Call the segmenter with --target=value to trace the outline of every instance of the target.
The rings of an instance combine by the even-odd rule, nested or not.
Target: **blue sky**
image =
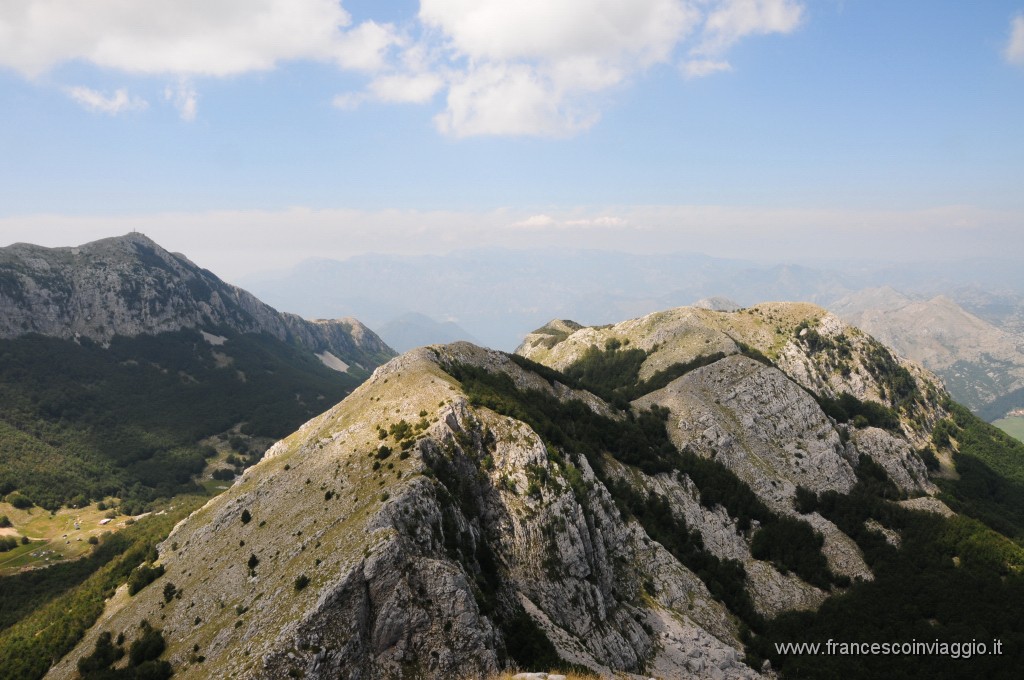
[[[836,252],[871,256],[883,236],[893,256],[1017,255],[1024,239],[1024,2],[821,0],[430,0],[390,3],[323,0],[95,0],[9,0],[0,7],[0,246],[17,240],[64,246],[137,228],[227,275],[289,264],[312,254],[340,257],[366,251],[419,252],[481,246],[577,245],[645,251],[698,249],[713,255],[812,258]]]

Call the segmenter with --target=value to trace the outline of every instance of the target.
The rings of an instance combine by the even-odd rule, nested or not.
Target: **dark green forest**
[[[961,405],[952,402],[947,405],[954,418],[939,423],[933,432],[933,442],[936,447],[950,450],[955,440],[957,450],[953,457],[958,479],[936,479],[943,491],[942,497],[953,509],[983,522],[995,530],[1024,544],[1024,444],[994,426],[982,421]]]
[[[339,373],[323,366],[315,356],[266,335],[240,334],[221,328],[211,330],[228,338],[224,345],[212,348],[197,331],[188,330],[131,338],[116,337],[106,349],[84,338],[76,342],[35,335],[0,341],[0,480],[0,496],[16,491],[33,503],[48,509],[114,496],[136,505],[192,489],[192,476],[203,469],[213,450],[198,446],[198,440],[225,431],[242,422],[246,435],[279,438],[338,401],[366,376]],[[214,351],[222,356],[219,366]]]

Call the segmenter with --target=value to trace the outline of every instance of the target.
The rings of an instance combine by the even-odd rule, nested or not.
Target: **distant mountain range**
[[[310,260],[285,271],[247,277],[240,282],[272,305],[307,316],[354,314],[375,329],[409,311],[455,322],[488,346],[512,350],[529,332],[553,316],[600,324],[718,296],[746,306],[769,300],[803,300],[826,306],[863,289],[889,286],[911,296],[946,295],[978,317],[1012,331],[1024,327],[1024,268],[1010,261],[968,261],[956,263],[880,264],[876,263],[768,264],[690,254],[639,255],[591,250],[545,251],[488,249],[456,251],[444,256],[361,255],[344,260]]]
[[[991,420],[1024,403],[1020,380],[1024,373],[1020,350],[1024,336],[1024,268],[1005,261],[891,264],[849,263],[826,266],[766,264],[688,254],[646,256],[582,250],[564,252],[483,250],[455,252],[446,256],[398,257],[368,254],[343,261],[313,260],[286,272],[248,279],[246,284],[275,305],[309,315],[333,314],[345,309],[383,330],[395,316],[411,310],[436,318],[451,319],[484,344],[512,350],[531,331],[552,316],[600,324],[675,306],[693,304],[719,309],[747,306],[769,300],[807,300],[835,310],[941,375],[954,396]],[[401,346],[452,339],[436,333],[423,333]]]
[[[423,314],[412,312],[407,312],[377,327],[376,331],[392,348],[399,352],[404,352],[417,347],[433,344],[445,344],[460,340],[472,342],[478,342],[470,333],[452,321],[439,322]]]
[[[903,355],[921,363],[939,375],[954,398],[968,406],[988,420],[998,419],[1024,402],[1024,335],[1001,329],[966,310],[948,297],[941,295],[926,299],[915,299],[889,288],[875,288],[850,295],[834,303],[830,308],[851,323],[862,328]]]

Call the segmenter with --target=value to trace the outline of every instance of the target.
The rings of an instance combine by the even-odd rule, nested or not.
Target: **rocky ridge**
[[[162,628],[177,677],[438,678],[486,675],[523,658],[537,660],[548,645],[560,659],[606,674],[621,672],[633,677],[759,678],[760,670],[745,666],[739,621],[699,577],[623,506],[629,488],[636,498],[665,502],[669,520],[698,532],[705,554],[744,565],[747,592],[760,615],[817,606],[829,592],[754,556],[751,535],[720,505],[705,503],[693,478],[678,471],[643,471],[621,460],[617,443],[595,459],[581,439],[561,445],[543,437],[528,401],[583,406],[582,414],[625,425],[630,417],[598,396],[506,354],[457,343],[414,350],[386,364],[345,400],[277,444],[229,490],[181,523],[159,548],[164,575],[132,598],[116,597],[77,649],[51,670],[50,678],[68,677],[104,630],[132,635],[143,618]],[[935,378],[881,350],[873,340],[814,306],[775,304],[732,313],[683,308],[598,329],[555,321],[526,340],[519,353],[556,369],[567,370],[593,346],[643,348],[642,380],[677,363],[720,352],[726,356],[685,373],[634,401],[634,415],[653,405],[666,410],[668,435],[677,448],[728,467],[772,511],[811,525],[825,539],[822,552],[834,574],[854,579],[872,579],[855,543],[822,515],[794,511],[796,489],[849,491],[863,455],[885,468],[906,494],[926,498],[933,490],[913,446],[943,414]],[[826,414],[818,401],[851,392],[899,414],[887,429],[841,423]],[[472,382],[487,374],[506,387],[496,402],[482,401]],[[907,385],[893,385],[876,364],[882,360],[902,369]]]

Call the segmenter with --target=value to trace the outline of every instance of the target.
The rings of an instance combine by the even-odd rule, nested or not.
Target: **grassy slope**
[[[0,590],[4,595],[5,608],[28,613],[0,633],[0,678],[17,680],[42,677],[53,662],[71,650],[103,611],[104,603],[125,580],[134,568],[155,556],[154,546],[166,536],[175,524],[207,499],[200,497],[180,497],[162,514],[151,515],[102,542],[89,558],[46,570],[31,572],[0,580]]]
[[[1017,416],[999,419],[993,422],[992,424],[1018,440],[1024,442],[1024,417]]]

